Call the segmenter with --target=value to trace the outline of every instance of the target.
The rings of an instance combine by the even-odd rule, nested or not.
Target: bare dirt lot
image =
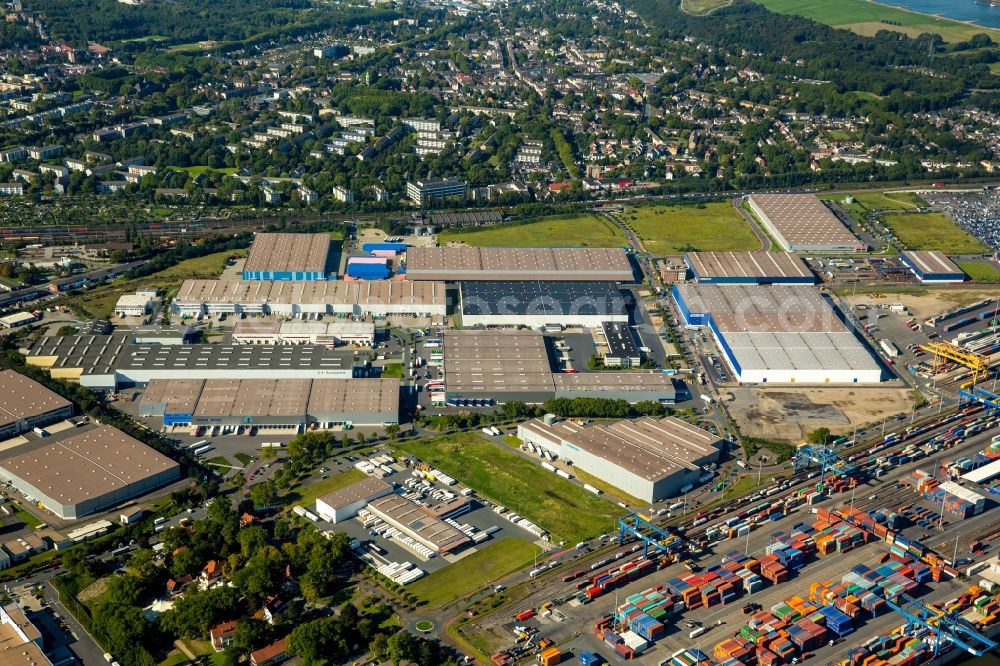
[[[806,387],[789,387],[768,389],[750,388],[730,390],[724,400],[744,435],[776,441],[802,441],[807,433],[820,427],[827,427],[835,434],[851,434],[855,428],[879,422],[885,417],[912,410],[914,393],[908,388]]]
[[[971,289],[950,287],[939,287],[924,289],[914,289],[910,291],[896,293],[892,292],[885,293],[882,298],[875,298],[876,293],[860,292],[855,295],[845,294],[844,299],[849,305],[866,304],[870,307],[874,307],[897,303],[903,303],[914,317],[923,318],[937,315],[959,306],[990,298],[1000,298],[1000,288],[984,289]]]

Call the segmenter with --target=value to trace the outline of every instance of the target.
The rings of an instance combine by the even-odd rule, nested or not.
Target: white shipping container
[[[603,493],[602,492],[601,490],[589,484],[584,484],[584,489],[595,494],[595,495],[599,495]]]
[[[561,477],[566,479],[570,479],[571,475],[566,472],[562,470],[556,470],[556,474]]]
[[[541,463],[541,464],[543,468],[549,471],[553,472],[557,471],[555,467],[549,463],[545,462]]]

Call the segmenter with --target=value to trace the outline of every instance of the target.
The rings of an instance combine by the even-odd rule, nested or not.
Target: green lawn
[[[18,507],[15,512],[16,517],[29,528],[33,529],[42,524],[42,520],[38,519],[35,515],[18,505]]]
[[[604,217],[594,214],[582,214],[547,218],[525,224],[509,224],[468,231],[452,230],[442,231],[439,235],[439,243],[460,242],[479,247],[550,247],[554,246],[595,247],[620,247],[627,244],[619,228]]]
[[[291,493],[298,494],[295,503],[311,510],[316,499],[322,496],[353,484],[366,478],[365,473],[353,467],[327,479],[305,487],[297,486]]]
[[[436,608],[470,593],[531,563],[536,555],[542,551],[539,547],[524,539],[511,537],[499,540],[484,547],[472,554],[409,585],[406,590],[426,602],[429,607]]]
[[[184,167],[172,166],[168,168],[172,170],[185,172],[191,177],[195,177],[205,172],[215,172],[228,175],[232,175],[236,173],[236,168],[234,167],[213,168],[206,165],[198,165],[196,166]]]
[[[891,228],[895,236],[908,248],[916,250],[936,250],[949,254],[979,254],[988,253],[989,249],[973,236],[959,227],[946,215],[936,212],[910,214],[891,214],[883,216],[882,220]]]
[[[159,666],[178,666],[189,663],[190,661],[183,653],[178,650],[175,650],[169,654],[163,661],[160,662]]]
[[[868,210],[905,210],[923,207],[927,204],[917,194],[910,192],[853,192],[849,194],[856,200],[857,204]]]
[[[989,67],[992,72],[996,74],[1000,74],[1000,62],[990,63]]]
[[[109,318],[113,316],[114,306],[121,295],[133,292],[144,285],[166,290],[178,288],[185,279],[206,279],[217,278],[224,268],[230,256],[246,256],[247,250],[237,250],[210,254],[205,256],[186,260],[164,270],[146,277],[135,280],[119,279],[107,285],[83,292],[76,302],[94,318]]]
[[[245,466],[251,463],[253,459],[251,455],[244,453],[238,453],[233,456],[240,462],[241,465]]]
[[[223,456],[216,456],[206,461],[207,464],[224,467],[232,467],[232,463],[228,459]]]
[[[403,442],[398,447],[438,468],[497,503],[527,518],[552,534],[554,541],[575,542],[598,535],[613,526],[615,520],[622,512],[619,507],[551,473],[529,460],[487,440],[478,433],[464,433],[433,438]]]
[[[979,262],[965,261],[967,262],[957,262],[957,264],[971,279],[977,282],[1000,282],[1000,272],[993,263]]]
[[[1000,31],[917,13],[865,0],[755,0],[774,12],[800,15],[828,25],[849,29],[860,34],[872,36],[881,29],[902,32],[914,37],[926,32],[938,33],[945,41],[954,42],[965,40],[978,33],[988,33],[996,42],[1000,35]]]
[[[383,366],[381,377],[384,378],[390,378],[403,379],[403,367],[402,363],[388,363]]]
[[[751,251],[760,250],[760,242],[740,213],[729,202],[716,202],[698,206],[671,206],[653,205],[627,209],[622,217],[642,240],[647,251],[656,254],[678,254],[692,247],[699,251]]]
[[[629,505],[633,508],[647,506],[649,503],[633,496],[602,480],[583,471],[578,468],[574,468],[572,473],[578,477],[581,482],[588,484],[597,488],[603,492],[608,496]]]

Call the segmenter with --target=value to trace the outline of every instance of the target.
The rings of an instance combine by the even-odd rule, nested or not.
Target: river
[[[900,7],[927,14],[931,14],[962,21],[969,21],[985,27],[1000,28],[1000,5],[992,5],[974,0],[877,0],[882,4]]]

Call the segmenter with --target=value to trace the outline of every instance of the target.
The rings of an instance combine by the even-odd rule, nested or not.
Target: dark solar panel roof
[[[600,315],[622,315],[626,313],[625,300],[615,283],[596,281],[564,282],[542,281],[471,281],[460,283],[463,315],[504,314],[528,315],[567,314]]]
[[[608,356],[619,358],[639,358],[639,351],[634,341],[630,327],[627,323],[619,322],[602,322],[601,327],[609,347]]]
[[[431,214],[431,223],[437,226],[447,226],[484,225],[497,224],[502,221],[502,217],[499,212],[493,211],[475,211],[473,212],[463,212],[455,213],[449,212],[435,213]]]

